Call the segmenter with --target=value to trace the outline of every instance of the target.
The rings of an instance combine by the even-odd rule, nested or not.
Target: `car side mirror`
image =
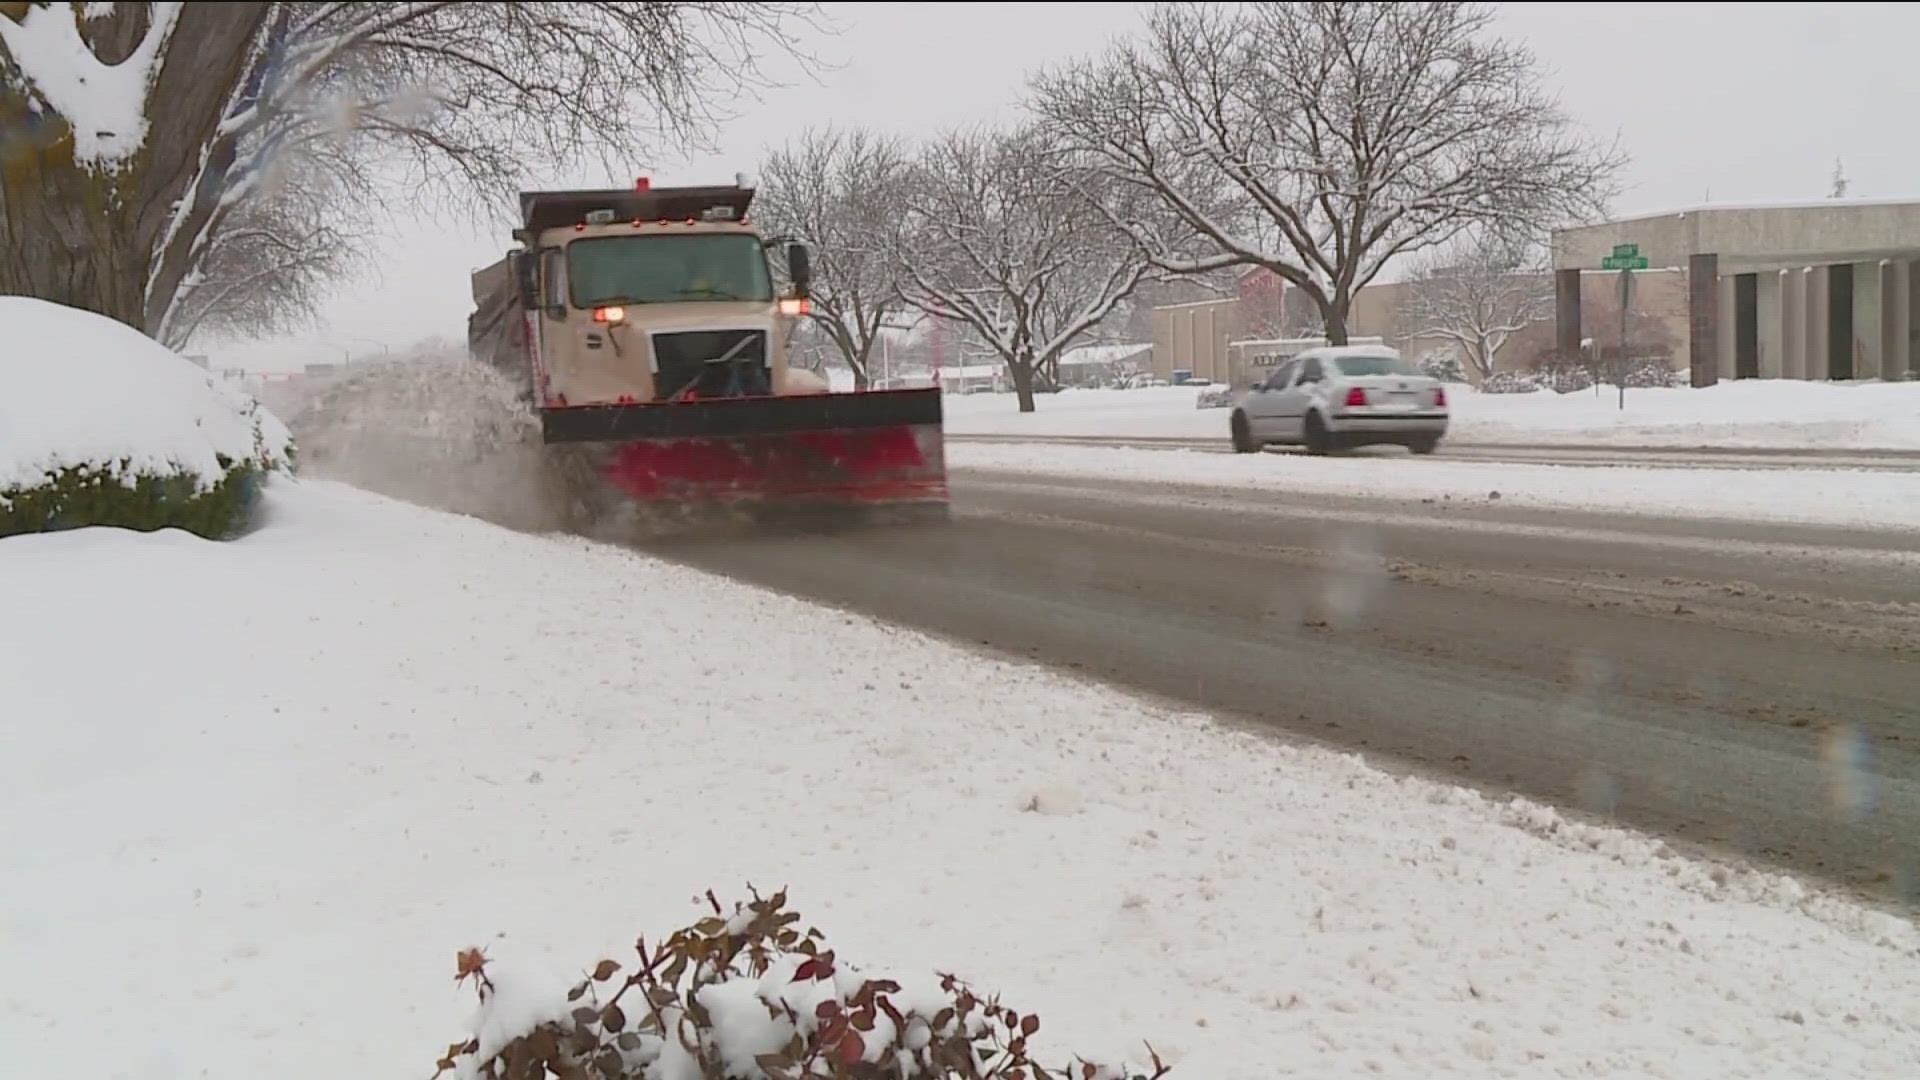
[[[804,243],[794,242],[787,246],[788,274],[796,294],[800,299],[810,296],[811,278],[811,262],[809,249]]]

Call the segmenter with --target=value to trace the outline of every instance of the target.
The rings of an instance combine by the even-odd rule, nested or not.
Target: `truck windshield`
[[[634,304],[740,300],[771,301],[772,288],[763,247],[754,234],[689,234],[591,238],[573,241],[567,248],[569,292],[574,307],[585,308],[611,303]]]

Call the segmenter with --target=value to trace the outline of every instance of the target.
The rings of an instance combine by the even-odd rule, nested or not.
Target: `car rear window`
[[[1341,374],[1352,377],[1385,376],[1414,376],[1419,374],[1416,368],[1404,358],[1387,356],[1356,356],[1339,358],[1330,361]]]

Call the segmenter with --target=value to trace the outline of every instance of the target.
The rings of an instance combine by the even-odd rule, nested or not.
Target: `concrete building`
[[[1152,371],[1157,378],[1172,382],[1179,373],[1216,382],[1232,382],[1228,343],[1246,336],[1247,314],[1244,303],[1237,297],[1164,306],[1153,309]]]
[[[1694,386],[1741,378],[1836,379],[1902,379],[1920,377],[1920,328],[1913,315],[1920,301],[1920,202],[1828,201],[1772,206],[1710,206],[1627,218],[1556,232],[1552,238],[1556,294],[1555,340],[1562,353],[1577,352],[1581,338],[1605,334],[1583,318],[1586,272],[1598,269],[1615,250],[1629,245],[1649,268],[1684,268],[1687,285],[1687,354]]]

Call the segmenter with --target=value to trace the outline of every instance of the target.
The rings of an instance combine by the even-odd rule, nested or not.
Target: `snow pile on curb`
[[[1455,413],[1452,437],[1461,442],[1525,444],[1572,442],[1594,445],[1816,449],[1920,449],[1920,383],[1840,383],[1791,380],[1739,380],[1704,388],[1629,388],[1623,410],[1613,388],[1589,389],[1563,394],[1486,395],[1463,390],[1451,396]]]
[[[271,488],[266,527],[230,545],[98,529],[0,540],[0,685],[10,687],[0,729],[0,1041],[19,1075],[298,1080],[390,1075],[430,1062],[472,1016],[471,994],[450,984],[455,952],[475,942],[526,973],[534,1000],[578,982],[593,957],[631,956],[633,933],[710,915],[693,894],[786,887],[843,954],[900,978],[950,971],[1044,1017],[1047,1043],[1108,1060],[1138,1060],[1147,1041],[1185,1078],[1264,1080],[1274,1076],[1908,1076],[1920,1046],[1920,931],[1782,879],[1680,859],[1655,840],[1369,768],[1356,756],[1278,744],[853,616],[576,539],[531,537],[310,481]]]
[[[233,465],[249,464],[264,471],[285,468],[292,443],[286,426],[251,399],[218,383],[209,373],[129,327],[100,315],[26,297],[0,297],[0,387],[0,491],[36,487],[67,468],[86,467],[104,470],[128,487],[137,476],[192,475],[203,493],[219,482]]]
[[[1448,460],[1444,456],[1407,462],[1368,457],[1315,458],[1303,455],[1230,455],[1189,450],[1008,443],[998,444],[954,443],[947,448],[948,467],[1044,476],[1153,482],[1188,489],[1298,493],[1431,504],[1469,514],[1476,506],[1520,506],[1751,523],[1811,524],[1874,529],[1920,529],[1920,472],[1798,470],[1779,472],[1710,469],[1558,466]]]

